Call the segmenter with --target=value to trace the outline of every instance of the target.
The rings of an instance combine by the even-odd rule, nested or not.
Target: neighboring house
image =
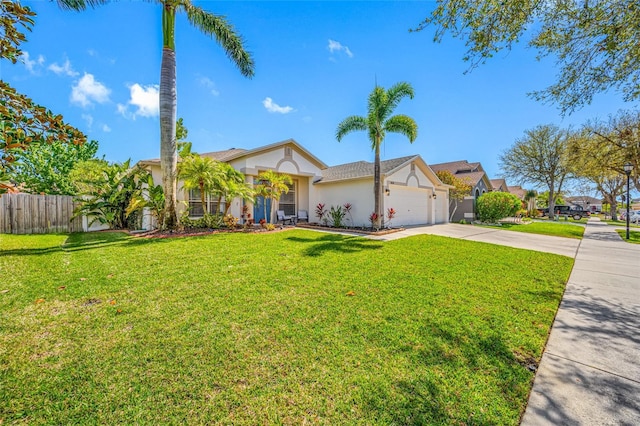
[[[602,212],[602,207],[603,201],[597,198],[589,196],[577,196],[573,197],[565,197],[565,202],[567,205],[580,206],[584,210],[592,212]]]
[[[288,140],[252,149],[234,149],[200,154],[229,164],[245,175],[248,183],[255,183],[260,172],[271,170],[290,175],[293,181],[288,194],[284,194],[279,201],[279,210],[284,210],[286,215],[295,215],[300,210],[307,210],[311,223],[318,220],[315,216],[315,207],[320,203],[324,203],[327,209],[331,206],[341,206],[349,202],[352,206],[351,215],[354,226],[369,226],[369,217],[374,208],[373,185],[373,164],[364,161],[329,167],[294,140]],[[424,224],[447,223],[448,185],[443,184],[419,155],[381,161],[381,181],[384,195],[381,200],[385,213],[388,208],[393,208],[397,213],[392,222],[394,226]],[[237,199],[231,200],[230,213],[237,217],[241,216],[243,206],[247,206],[256,223],[264,216],[264,200],[259,196],[254,203]],[[188,205],[191,217],[202,216],[203,212],[199,192],[195,190],[185,191],[179,181],[177,200],[185,202],[182,212]],[[155,182],[161,182],[160,159],[144,160],[139,163],[151,171]],[[218,206],[215,199],[208,197],[206,201],[210,212],[220,211],[223,206]],[[270,206],[267,202],[267,212]]]
[[[458,203],[457,209],[452,202],[449,208],[452,213],[455,207],[455,214],[451,219],[454,223],[463,220],[475,220],[475,205],[476,199],[485,193],[492,191],[493,187],[490,180],[479,162],[471,163],[465,160],[452,162],[435,164],[429,166],[435,172],[446,170],[450,172],[458,178],[466,180],[472,187],[471,193],[462,201]]]
[[[501,192],[510,192],[506,183],[505,179],[491,179],[490,182],[494,191]]]
[[[520,186],[508,186],[508,192],[517,196],[520,200],[524,201],[527,191]]]

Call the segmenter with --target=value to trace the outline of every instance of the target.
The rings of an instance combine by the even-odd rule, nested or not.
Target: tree
[[[277,210],[277,204],[282,194],[288,193],[290,185],[294,184],[292,178],[286,174],[280,174],[272,170],[268,170],[258,175],[258,186],[256,189],[256,194],[265,197],[265,207],[266,205],[266,199],[271,199],[270,223],[274,222],[273,221],[274,212]],[[266,217],[266,206],[265,208],[265,219]]]
[[[435,173],[443,183],[454,186],[449,191],[449,195],[450,203],[453,203],[453,210],[451,211],[449,221],[452,221],[460,201],[464,200],[465,196],[471,195],[472,186],[467,179],[462,179],[457,177],[447,170],[442,170]]]
[[[534,98],[558,103],[563,113],[572,111],[579,107],[590,103],[595,93],[604,92],[612,88],[621,91],[626,101],[640,99],[640,46],[636,29],[640,24],[640,5],[636,0],[564,1],[502,0],[439,0],[436,9],[416,29],[421,30],[430,25],[436,25],[435,41],[441,41],[446,33],[465,39],[468,49],[463,59],[470,62],[472,68],[484,62],[502,49],[508,50],[524,36],[530,36],[528,45],[537,49],[541,58],[553,54],[559,67],[557,82],[544,90],[532,93]]]
[[[192,154],[184,157],[179,165],[179,176],[183,181],[183,187],[188,190],[199,189],[204,215],[209,214],[207,204],[205,199],[207,195],[212,193],[215,187],[215,182],[220,180],[221,173],[216,161],[208,157],[202,157],[196,154]]]
[[[551,125],[541,125],[531,130],[527,130],[524,137],[516,141],[514,145],[503,153],[500,157],[500,165],[504,177],[519,184],[531,183],[548,189],[549,193],[548,200],[550,215],[554,212],[556,195],[560,193],[566,180],[571,177],[572,169],[567,158],[569,140],[571,136],[570,132]]]
[[[224,197],[225,203],[224,216],[228,214],[233,199],[239,197],[245,200],[252,200],[256,194],[252,186],[245,181],[245,175],[233,168],[230,164],[222,162],[217,162],[218,171],[217,178],[214,183],[212,192],[218,196],[218,205],[220,205]]]
[[[368,97],[368,116],[349,116],[338,125],[336,132],[336,139],[340,142],[345,135],[355,131],[368,131],[372,149],[375,153],[374,168],[374,211],[377,216],[375,226],[380,226],[380,221],[384,216],[380,203],[381,195],[380,156],[380,149],[387,132],[399,133],[407,137],[411,144],[417,137],[417,124],[412,118],[405,115],[390,116],[404,97],[414,98],[414,91],[411,85],[405,82],[399,82],[387,90],[377,85]]]
[[[23,192],[62,195],[75,195],[77,191],[70,177],[71,171],[78,162],[93,159],[98,149],[98,142],[94,140],[81,145],[68,144],[57,141],[50,143],[32,143],[28,150],[21,150],[17,152],[15,165],[9,173],[10,179],[23,186]]]
[[[530,216],[535,217],[534,215],[536,208],[537,191],[533,190],[526,190],[524,198],[525,203],[527,203],[527,209]]]
[[[254,63],[252,57],[244,48],[244,42],[241,36],[237,34],[232,26],[224,17],[210,13],[199,7],[193,5],[190,0],[155,0],[162,6],[162,24],[163,46],[161,66],[159,99],[160,115],[160,142],[162,181],[165,197],[165,207],[163,228],[172,229],[177,226],[177,204],[176,200],[177,184],[177,156],[176,125],[177,103],[175,40],[174,42],[176,12],[181,10],[186,13],[188,22],[205,34],[215,39],[244,76],[251,78],[254,74]],[[109,0],[58,0],[64,9],[83,10],[88,6],[107,3]]]
[[[30,98],[19,93],[7,83],[0,79],[0,195],[8,190],[11,185],[9,175],[18,154],[23,151],[28,149],[30,144],[35,141],[50,143],[57,141],[61,143],[72,143],[78,145],[86,142],[86,136],[77,129],[65,123],[61,115],[55,115],[49,110],[37,104]],[[24,31],[30,31],[33,25],[35,13],[29,8],[21,6],[18,2],[0,1],[0,59],[7,59],[15,64],[21,56],[20,44],[27,40]]]

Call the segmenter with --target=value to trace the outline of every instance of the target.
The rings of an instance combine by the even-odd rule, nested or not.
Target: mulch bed
[[[300,228],[316,230],[321,230],[339,232],[345,232],[364,235],[372,235],[379,236],[397,232],[405,230],[405,228],[391,228],[376,230],[372,229],[354,228],[340,228],[324,226],[317,224],[311,223],[309,224],[297,224],[296,226]]]

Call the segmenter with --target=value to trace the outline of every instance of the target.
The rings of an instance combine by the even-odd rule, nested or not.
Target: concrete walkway
[[[625,243],[612,227],[591,218],[588,223],[568,283],[537,373],[526,411],[521,424],[525,426],[544,425],[640,425],[640,245]]]

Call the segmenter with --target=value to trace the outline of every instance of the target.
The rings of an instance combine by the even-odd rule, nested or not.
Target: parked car
[[[583,218],[587,218],[590,216],[590,212],[583,209],[579,206],[574,206],[556,205],[554,209],[556,215],[565,216],[569,216],[576,220]],[[538,209],[542,217],[549,215],[549,208],[543,209]]]
[[[640,210],[631,210],[630,213],[630,222],[635,223],[637,223],[636,224],[640,222]],[[621,221],[626,221],[626,210],[623,210],[619,217]]]

